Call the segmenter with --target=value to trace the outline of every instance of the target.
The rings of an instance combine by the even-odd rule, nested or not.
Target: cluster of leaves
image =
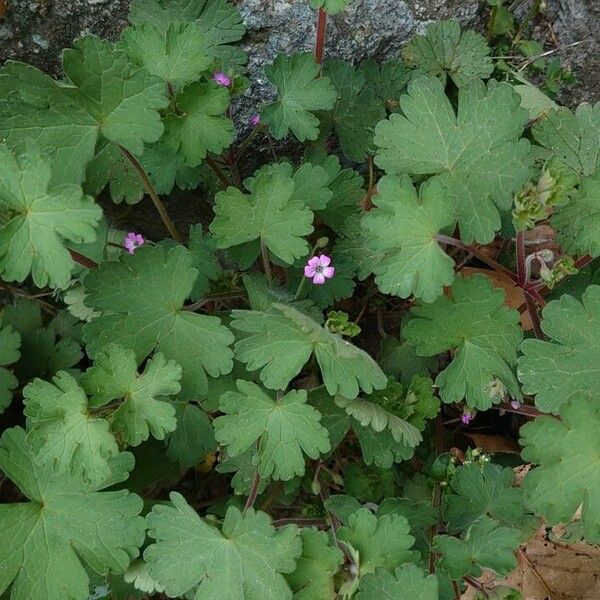
[[[64,78],[55,80],[31,66],[9,61],[0,71],[0,275],[4,305],[0,317],[0,470],[0,529],[7,537],[0,553],[0,596],[16,600],[167,597],[219,600],[452,599],[486,568],[503,577],[516,566],[515,551],[540,523],[570,522],[581,506],[581,531],[588,542],[600,543],[599,383],[600,281],[592,267],[568,277],[600,254],[600,105],[553,110],[530,126],[531,110],[515,77],[490,78],[497,65],[483,36],[450,22],[436,23],[410,41],[396,60],[354,66],[336,60],[317,64],[311,54],[281,55],[264,72],[277,91],[248,142],[235,143],[229,102],[246,87],[245,54],[235,44],[245,33],[239,12],[225,0],[133,0],[129,26],[115,44],[87,35],[63,53]],[[521,427],[522,460],[533,466],[520,486],[511,470],[476,452],[457,462],[444,446],[451,432],[442,424],[494,408],[541,415]],[[97,201],[136,204],[149,192],[174,239],[152,240],[126,252],[121,232]],[[194,187],[209,180],[218,193],[203,192],[211,220],[193,225],[185,236],[175,230],[158,195]],[[255,135],[305,143],[303,159],[276,159],[242,180],[239,158]],[[474,274],[462,268],[475,257],[520,287],[532,331],[487,270]],[[557,231],[557,255],[524,254],[524,232],[542,221]],[[302,276],[306,260],[322,252],[331,257],[336,274],[319,287]],[[311,0],[322,16],[343,10],[346,0]],[[489,257],[495,246],[510,247],[516,240],[517,270],[510,252]],[[535,260],[551,273],[534,280]],[[542,297],[563,278],[547,305]],[[226,75],[231,85],[219,85],[214,73]]]

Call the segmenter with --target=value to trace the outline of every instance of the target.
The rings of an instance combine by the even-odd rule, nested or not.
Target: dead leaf
[[[474,433],[463,431],[461,435],[470,439],[475,446],[480,448],[489,453],[507,453],[520,454],[520,446],[513,440],[498,435]]]

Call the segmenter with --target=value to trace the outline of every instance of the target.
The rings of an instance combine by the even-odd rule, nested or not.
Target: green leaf
[[[524,509],[521,489],[514,486],[514,474],[513,469],[485,462],[483,466],[475,464],[466,464],[458,467],[450,482],[452,494],[445,495],[445,517],[448,523],[447,527],[450,532],[464,531],[475,521],[480,517],[486,515],[504,525],[515,526],[523,515]]]
[[[54,186],[50,184],[52,172],[50,161],[32,144],[28,144],[24,152],[16,156],[4,145],[0,145],[0,212],[2,219],[0,230],[0,273],[5,280],[23,282],[30,274],[36,286],[66,287],[71,277],[74,263],[64,242],[69,241],[77,243],[94,241],[95,228],[102,216],[101,208],[95,204],[92,198],[83,195],[79,185],[66,185]]]
[[[244,335],[235,344],[236,358],[245,364],[250,372],[261,368],[260,379],[269,389],[285,389],[290,381],[299,373],[314,351],[324,382],[330,395],[339,394],[347,398],[355,398],[361,389],[369,394],[374,389],[383,389],[387,383],[386,377],[372,358],[366,353],[341,337],[326,330],[309,317],[289,306],[272,304],[276,312],[271,313],[237,310],[232,311],[233,320],[231,326]]]
[[[23,389],[24,403],[24,413],[27,418],[28,432],[28,442],[37,461],[59,473],[65,473],[74,478],[81,478],[91,486],[98,486],[105,482],[111,474],[110,459],[118,454],[119,448],[107,421],[103,418],[90,414],[88,400],[84,391],[73,377],[62,370],[52,379],[52,383],[37,378]]]
[[[387,336],[382,339],[380,353],[378,362],[386,375],[390,376],[402,381],[411,381],[415,375],[428,376],[430,371],[434,371],[437,366],[434,359],[419,357],[414,348],[405,341],[391,336]]]
[[[303,390],[292,390],[280,399],[274,400],[257,385],[251,382],[238,380],[237,385],[238,392],[227,392],[221,396],[219,409],[224,415],[217,418],[214,422],[216,440],[227,447],[228,454],[234,458],[259,443],[253,460],[262,478],[271,477],[285,481],[305,474],[305,456],[314,459],[331,450],[327,431],[319,422],[321,417],[318,411],[307,403],[307,392]]]
[[[361,580],[356,600],[438,600],[438,582],[435,576],[426,574],[424,570],[413,564],[406,564],[395,570],[393,574],[383,569],[379,569],[373,574],[368,574]]]
[[[344,560],[343,554],[339,548],[330,546],[327,533],[313,528],[302,528],[300,532],[302,543],[302,553],[297,560],[295,571],[285,577],[294,595],[294,600],[330,600],[335,597],[335,589],[334,576]]]
[[[518,374],[525,394],[536,394],[535,403],[540,410],[557,414],[564,405],[574,398],[585,397],[588,402],[596,402],[600,388],[600,367],[597,360],[600,338],[600,286],[592,285],[586,289],[581,302],[566,294],[548,304],[543,311],[542,329],[551,341],[529,339],[522,342],[521,348],[523,355],[519,358]]]
[[[217,451],[217,446],[212,425],[208,415],[194,404],[190,403],[176,402],[176,410],[177,425],[174,432],[169,436],[166,455],[171,461],[176,462],[184,469],[200,464],[208,453]]]
[[[494,287],[488,278],[480,274],[470,277],[457,277],[451,289],[452,298],[441,296],[434,303],[415,307],[410,313],[416,318],[411,319],[403,331],[408,342],[416,348],[418,354],[422,356],[433,356],[449,350],[454,350],[454,357],[450,365],[437,376],[436,384],[440,389],[442,400],[447,403],[459,402],[464,399],[470,407],[485,410],[501,400],[492,390],[498,379],[511,397],[518,399],[522,397],[511,367],[516,363],[516,350],[522,338],[518,312],[504,306],[504,292]]]
[[[373,267],[383,260],[384,256],[383,252],[379,252],[372,249],[372,242],[368,239],[366,231],[361,225],[361,217],[357,214],[353,214],[347,218],[343,225],[342,237],[336,242],[336,247],[340,253],[351,259],[356,269],[356,273],[359,280],[364,280],[372,273]]]
[[[600,167],[597,172],[588,177],[583,178],[580,184],[578,193],[571,199],[567,205],[555,209],[552,219],[552,225],[558,233],[558,240],[564,252],[569,254],[580,255],[589,254],[594,258],[600,256],[600,191]]]
[[[308,243],[303,237],[313,232],[313,214],[295,193],[296,182],[288,174],[288,169],[283,164],[271,168],[261,170],[251,184],[250,195],[242,193],[238,188],[230,187],[216,195],[214,211],[216,216],[210,226],[217,248],[227,248],[255,240],[260,239],[274,255],[289,264],[308,253]]]
[[[132,61],[139,66],[144,68],[152,75],[159,77],[164,81],[177,86],[181,86],[199,79],[202,73],[212,65],[213,57],[207,52],[207,45],[201,28],[195,23],[172,22],[164,33],[156,26],[151,23],[146,22],[126,29],[122,33],[119,48],[125,50]]]
[[[469,30],[461,32],[459,23],[455,21],[441,21],[428,25],[426,35],[418,35],[412,38],[402,51],[402,57],[408,65],[432,75],[440,76],[444,84],[448,75],[459,88],[468,84],[475,79],[485,79],[489,78],[494,68],[494,63],[490,55],[490,49],[484,37],[475,31]]]
[[[337,93],[328,77],[319,77],[320,67],[315,61],[311,53],[290,55],[279,54],[273,63],[265,68],[267,79],[277,88],[278,99],[264,107],[261,114],[262,121],[268,125],[272,134],[275,139],[282,139],[291,131],[299,141],[314,140],[318,137],[319,119],[312,113],[322,110],[332,110],[337,98]]]
[[[586,542],[594,544],[600,543],[600,459],[598,455],[598,432],[600,425],[600,410],[595,397],[593,402],[581,395],[572,398],[570,404],[561,404],[560,413],[561,420],[548,416],[542,416],[522,427],[520,433],[524,460],[541,466],[529,472],[524,481],[525,503],[538,515],[543,515],[549,525],[568,522],[583,503],[581,518]]]
[[[465,575],[480,576],[483,569],[490,569],[500,576],[506,575],[517,566],[515,552],[520,544],[520,538],[518,530],[506,527],[499,526],[498,522],[484,515],[470,526],[465,536],[465,540],[445,535],[439,535],[434,538],[434,550],[443,555],[439,562],[439,566],[448,572],[452,579],[459,579]]]
[[[294,572],[296,560],[303,549],[297,528],[274,528],[267,514],[249,509],[244,515],[235,507],[229,507],[220,532],[200,518],[179,493],[171,492],[171,505],[155,505],[147,519],[150,537],[156,540],[143,552],[150,575],[165,589],[168,596],[173,597],[184,595],[197,586],[193,599],[198,600],[291,600],[292,594],[282,574]]]
[[[207,50],[216,60],[221,69],[226,69],[232,68],[236,70],[247,60],[244,52],[227,44],[241,40],[245,32],[245,28],[239,11],[226,0],[133,0],[130,6],[129,20],[132,24],[151,23],[164,34],[174,21],[195,23],[202,31]]]
[[[332,449],[337,448],[351,428],[353,419],[341,408],[336,405],[329,394],[323,386],[309,390],[308,402],[321,413],[321,424],[327,429],[330,442]]]
[[[145,143],[157,141],[163,133],[163,126],[158,111],[168,105],[165,82],[132,64],[124,51],[114,48],[110,42],[91,36],[74,41],[74,47],[63,52],[63,68],[69,82],[68,86],[53,80],[32,67],[18,63],[10,63],[0,73],[0,136],[13,143],[32,137],[52,159],[53,183],[81,183],[84,178],[85,167],[93,156],[98,138],[122,145],[136,155],[142,155]]]
[[[358,423],[353,423],[353,429],[359,442],[362,454],[363,460],[366,465],[375,465],[382,469],[390,469],[394,463],[398,463],[411,458],[414,454],[414,445],[396,441],[391,431],[388,429],[378,432],[369,426],[363,426]]]
[[[567,107],[561,107],[551,112],[542,120],[533,127],[533,134],[535,139],[541,146],[550,151],[556,159],[582,176],[592,175],[600,166],[600,103],[593,105],[582,103],[573,114]]]
[[[204,233],[201,223],[190,227],[189,240],[188,244],[193,266],[198,270],[198,274],[190,295],[191,300],[196,301],[200,299],[209,291],[210,285],[210,281],[216,281],[221,274],[221,268],[214,254],[214,241],[211,236]]]
[[[415,553],[410,550],[414,542],[414,538],[409,534],[409,526],[407,520],[401,515],[386,515],[379,518],[366,508],[362,508],[348,517],[348,523],[337,530],[337,539],[350,545],[358,554],[359,577],[362,577],[368,573],[374,573],[379,567],[391,572],[397,567],[404,563],[412,561]]]
[[[139,515],[143,506],[141,498],[125,490],[102,492],[101,487],[84,485],[80,480],[55,474],[40,467],[32,458],[22,428],[13,428],[5,431],[0,441],[0,467],[30,501],[0,505],[0,527],[5,536],[0,555],[0,591],[4,592],[12,585],[10,596],[12,600],[43,600],[68,598],[72,600],[87,600],[89,595],[89,578],[82,561],[94,572],[104,575],[110,572],[123,573],[144,541],[145,522]],[[121,466],[131,470],[133,460],[129,460]],[[128,477],[126,471],[121,478]]]
[[[0,319],[0,414],[8,407],[12,399],[12,392],[18,385],[18,381],[12,373],[7,367],[19,360],[20,356],[21,337],[18,332],[14,331],[11,325],[2,326],[2,322]]]
[[[443,187],[436,181],[421,186],[418,196],[409,177],[384,176],[378,183],[377,194],[372,198],[375,208],[367,213],[361,223],[372,250],[383,254],[383,258],[374,266],[375,280],[381,292],[407,298],[412,294],[426,302],[433,302],[442,292],[444,287],[450,285],[454,278],[454,262],[438,244],[436,237],[440,231],[454,222],[453,208],[448,205]]]
[[[90,396],[89,405],[96,408],[117,400],[123,400],[112,418],[112,428],[116,433],[120,433],[126,443],[133,446],[139,445],[151,435],[155,438],[161,440],[176,428],[175,408],[171,403],[164,401],[162,397],[177,394],[180,390],[181,367],[174,360],[166,360],[162,354],[158,353],[148,361],[142,374],[138,374],[135,351],[113,344],[104,347],[95,357],[94,366],[90,367],[82,377],[81,382],[83,387]]]
[[[188,166],[196,166],[200,164],[209,152],[219,154],[232,143],[234,136],[233,122],[224,115],[229,105],[229,93],[227,89],[212,82],[203,83],[193,82],[176,96],[175,103],[181,112],[177,114],[171,113],[165,117],[165,144],[173,150],[183,155]]]
[[[311,6],[316,9],[320,8],[329,14],[333,15],[343,11],[347,7],[351,0],[310,0]]]
[[[391,112],[397,112],[399,108],[399,98],[404,91],[407,85],[415,76],[415,72],[407,68],[402,62],[395,60],[388,60],[382,63],[370,59],[361,64],[361,69],[364,73],[368,84],[374,91],[377,97],[385,108]]]
[[[345,466],[344,471],[344,481],[346,493],[364,502],[378,502],[388,496],[395,496],[397,491],[395,470],[388,468],[380,468],[366,465],[362,463],[350,463]]]
[[[520,107],[520,98],[508,84],[492,81],[486,86],[478,80],[460,89],[456,113],[440,82],[432,77],[420,77],[408,86],[408,93],[399,99],[403,114],[394,114],[377,125],[375,139],[378,151],[375,161],[389,175],[431,175],[445,187],[449,206],[453,207],[460,227],[461,239],[466,242],[490,243],[501,226],[500,211],[512,207],[513,195],[529,177],[529,142],[520,138],[527,120],[527,112]]]
[[[165,357],[178,363],[183,369],[181,384],[183,399],[202,396],[207,391],[207,374],[214,378],[231,371],[233,354],[229,347],[234,338],[217,317],[196,314],[183,309],[183,303],[193,289],[198,273],[192,264],[193,260],[189,252],[181,246],[170,247],[145,245],[132,255],[125,255],[117,262],[106,262],[89,272],[84,281],[87,305],[103,314],[84,326],[84,337],[89,355],[93,357],[109,343],[116,343],[135,352],[137,360],[141,361],[154,350],[161,352]]]
[[[328,61],[324,68],[324,75],[329,77],[338,94],[337,102],[328,116],[339,140],[343,153],[348,159],[358,162],[364,161],[366,154],[374,152],[373,141],[374,129],[377,122],[385,117],[385,110],[382,104],[377,101],[374,89],[366,85],[365,75],[351,65],[342,61]]]

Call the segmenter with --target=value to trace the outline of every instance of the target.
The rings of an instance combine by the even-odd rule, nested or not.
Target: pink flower
[[[521,407],[521,403],[520,402],[516,400],[512,400],[510,403],[510,406],[514,409],[516,410],[520,408]]]
[[[226,87],[229,87],[231,84],[231,77],[229,77],[226,73],[222,72],[214,72],[213,77],[214,81],[219,85]]]
[[[249,119],[249,124],[252,126],[257,126],[260,122],[260,116],[257,114],[253,114]]]
[[[321,255],[312,257],[304,268],[304,276],[313,280],[313,284],[320,285],[324,284],[326,280],[332,278],[335,273],[335,269],[332,265],[330,267],[331,259],[328,255]]]
[[[134,254],[136,249],[143,245],[145,241],[144,237],[140,234],[136,234],[135,232],[129,232],[125,238],[123,242],[123,246],[127,249],[130,254]]]
[[[467,411],[467,412],[462,413],[461,420],[464,425],[468,425],[473,418],[474,416],[471,412]]]

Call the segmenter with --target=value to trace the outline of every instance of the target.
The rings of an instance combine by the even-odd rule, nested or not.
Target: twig
[[[183,243],[183,237],[177,229],[169,216],[167,211],[162,201],[158,195],[151,181],[143,167],[137,158],[128,150],[122,146],[118,145],[120,151],[126,159],[130,162],[137,173],[160,216],[162,221],[172,238],[179,243]]]

